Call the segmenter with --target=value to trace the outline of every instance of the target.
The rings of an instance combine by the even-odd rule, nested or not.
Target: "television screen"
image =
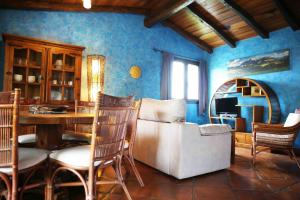
[[[238,107],[236,106],[238,103],[238,98],[236,97],[231,97],[227,98],[223,98],[215,99],[216,109],[216,113],[217,115],[222,114],[237,114],[238,116]]]

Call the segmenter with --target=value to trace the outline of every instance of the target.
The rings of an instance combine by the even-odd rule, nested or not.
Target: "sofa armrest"
[[[175,133],[177,134],[171,137],[170,138],[170,152],[172,152],[170,160],[170,171],[175,177],[180,178],[190,177],[194,174],[199,174],[206,173],[217,170],[226,168],[230,166],[231,142],[231,133],[229,132],[226,134],[217,134],[206,136],[200,134],[199,128],[198,124],[186,123],[178,123],[178,128],[181,130]]]

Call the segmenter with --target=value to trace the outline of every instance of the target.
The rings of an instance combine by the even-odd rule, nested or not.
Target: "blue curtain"
[[[160,96],[162,100],[165,100],[170,99],[170,91],[171,87],[170,83],[171,77],[171,67],[174,59],[174,55],[171,54],[166,52],[163,52],[163,63],[161,71],[161,83],[160,87],[161,91],[161,95]]]
[[[208,99],[208,84],[207,71],[207,67],[205,61],[201,60],[199,63],[199,102],[198,111],[198,115],[205,113],[207,103]]]

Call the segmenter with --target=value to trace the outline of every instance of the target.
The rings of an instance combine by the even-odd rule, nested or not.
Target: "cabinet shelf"
[[[63,71],[71,73],[74,73],[74,69],[64,69]]]
[[[23,81],[17,82],[19,81],[13,81],[13,84],[17,84],[22,85],[20,84],[24,85],[27,83]]]
[[[63,70],[61,69],[52,68],[51,70],[54,71],[63,72]]]
[[[40,71],[41,67],[42,66],[39,66],[29,65],[28,68],[33,69],[39,69]]]
[[[209,118],[218,119],[223,119],[230,120],[234,120],[240,117],[225,117],[217,116],[213,116]]]
[[[63,87],[63,85],[57,84],[51,84],[51,87]]]
[[[278,99],[274,91],[261,81],[256,81],[252,79],[244,78],[235,78],[227,81],[219,87],[213,95],[210,102],[209,109],[209,119],[211,123],[220,123],[222,119],[235,120],[233,123],[227,122],[235,126],[235,132],[245,132],[251,130],[250,122],[278,123],[280,119],[280,108]],[[235,93],[241,93],[236,97],[241,100],[239,104],[235,105],[240,113],[239,118],[225,117],[216,116],[216,108],[215,99],[220,98],[225,98],[229,96],[234,96]],[[262,105],[263,100],[259,100],[256,98],[264,98],[266,102]],[[241,109],[246,109],[248,112],[241,112]],[[256,102],[259,102],[260,105],[257,105]],[[251,115],[249,111],[253,112]],[[237,91],[231,91],[235,89]],[[248,115],[243,116],[246,113]]]
[[[36,86],[40,86],[42,84],[38,83],[28,83],[28,85]]]
[[[64,87],[69,88],[73,88],[75,86],[71,85],[64,85]]]
[[[257,106],[259,105],[251,104],[239,104],[235,106],[242,107],[252,107]]]
[[[27,66],[28,65],[18,64],[13,64],[14,67],[26,68]]]
[[[225,92],[217,92],[214,94],[234,94],[239,93],[241,92],[235,91],[227,91]]]

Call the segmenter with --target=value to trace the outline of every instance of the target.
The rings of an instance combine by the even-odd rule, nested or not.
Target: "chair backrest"
[[[123,154],[125,139],[127,123],[131,112],[133,101],[133,97],[117,97],[106,95],[98,91],[96,102],[94,113],[95,113],[92,131],[91,145],[90,158],[88,179],[89,193],[93,195],[94,185],[95,171],[94,167],[95,161],[102,161],[102,164],[106,163],[106,161],[113,160],[117,161],[119,165]]]
[[[95,115],[93,124],[91,146],[93,150],[94,155],[92,156],[93,162],[97,160],[103,160],[110,159],[114,157],[123,152],[123,147],[124,145],[128,120],[131,113],[133,101],[133,97],[117,97],[106,95],[100,92],[98,92],[95,108]]]
[[[19,106],[20,98],[20,90],[16,88],[14,92],[0,92],[0,167],[13,167],[13,174],[17,174],[18,154],[17,152],[18,144],[17,136],[18,132]]]
[[[94,112],[95,106],[95,102],[85,101],[80,101],[76,100],[75,103],[75,113],[86,113],[93,114]],[[74,132],[77,134],[81,134],[85,135],[93,133],[92,132],[92,125],[86,124],[75,124],[74,127]]]
[[[128,121],[127,127],[127,131],[126,138],[129,143],[129,148],[132,149],[133,145],[134,145],[136,133],[137,125],[137,120],[139,113],[141,105],[141,100],[139,100],[134,102],[132,111],[130,117]]]

